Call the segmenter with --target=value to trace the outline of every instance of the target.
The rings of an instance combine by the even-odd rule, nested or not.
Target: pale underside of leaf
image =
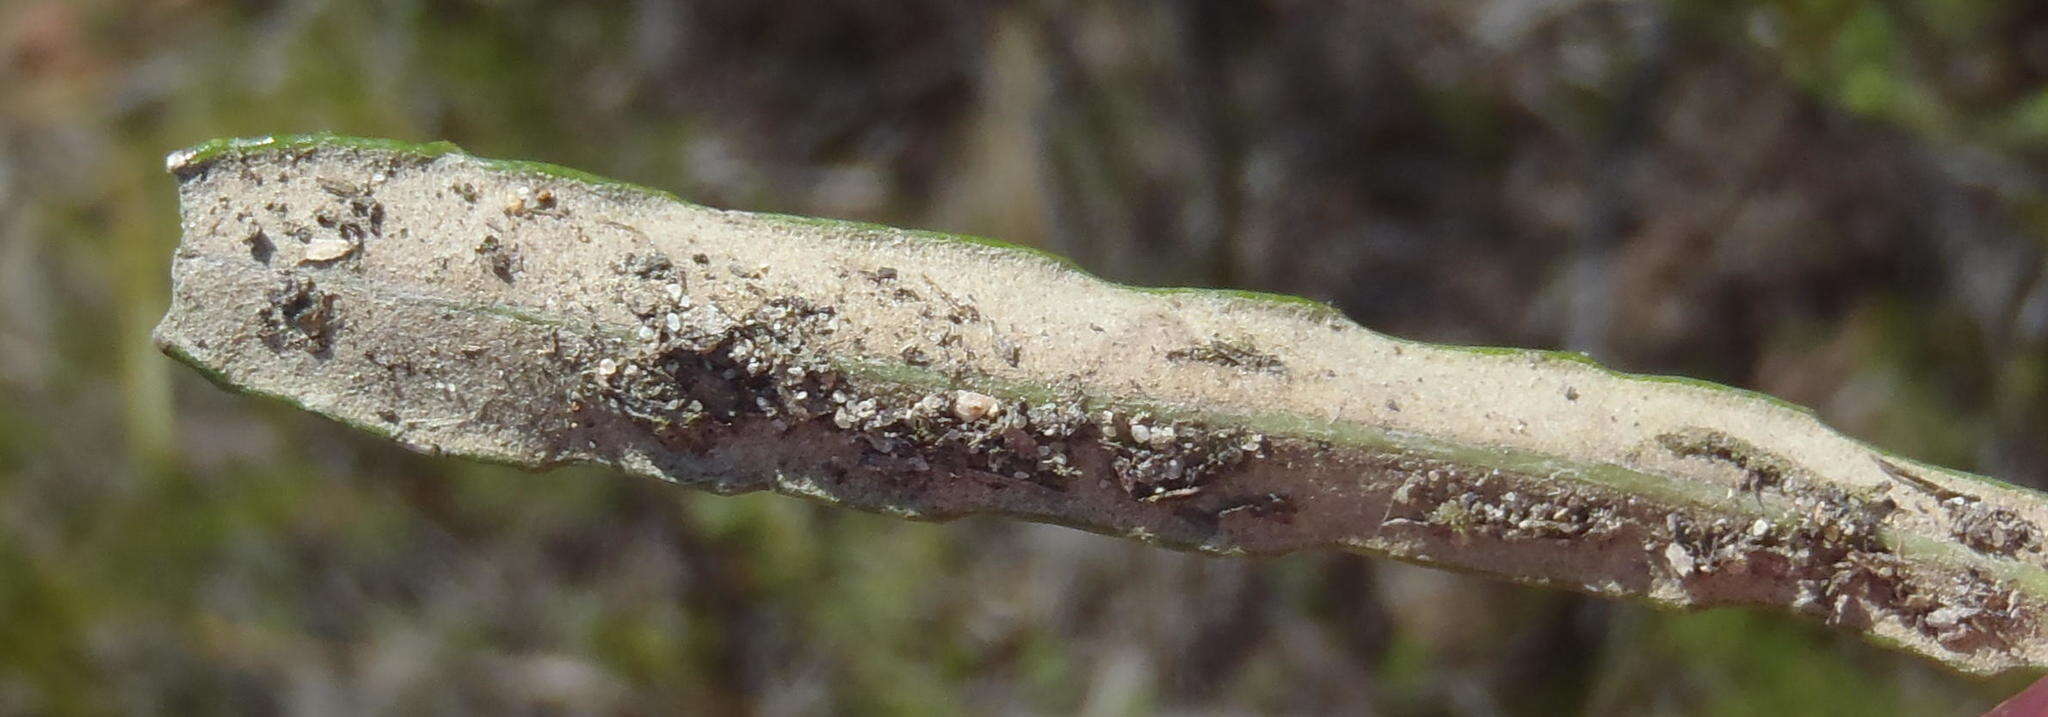
[[[1571,354],[1429,345],[1378,335],[1311,301],[1232,292],[1140,289],[1103,282],[1054,257],[981,240],[849,223],[708,209],[663,193],[544,165],[475,158],[448,146],[332,137],[221,141],[171,155],[184,209],[171,309],[156,333],[162,348],[231,388],[276,397],[418,449],[538,468],[588,462],[728,493],[764,489],[924,520],[991,512],[1219,554],[1267,554],[1326,546],[1668,606],[1762,605],[1811,615],[1974,674],[2048,665],[2048,571],[2041,494],[1884,454],[1831,430],[1807,412],[1759,395],[1702,383],[1615,373]]]

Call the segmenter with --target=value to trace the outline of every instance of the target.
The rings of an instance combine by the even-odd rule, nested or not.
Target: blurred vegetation
[[[918,525],[764,496],[722,498],[581,469],[537,475],[420,456],[286,409],[223,393],[154,353],[147,332],[163,307],[177,217],[163,153],[210,137],[312,131],[455,141],[480,154],[552,161],[678,192],[717,206],[843,217],[1003,237],[1053,249],[1119,281],[1266,289],[1330,300],[1367,325],[1411,338],[1582,349],[1629,370],[1681,373],[1765,390],[1814,407],[1847,431],[1905,453],[2042,487],[2048,479],[2048,5],[2020,0],[1179,2],[758,0],[571,3],[536,0],[0,0],[0,713],[759,712],[1320,712],[1400,714],[1966,714],[1981,710],[2026,680],[1972,681],[1807,624],[1735,611],[1674,615],[1337,554],[1236,562],[1173,554],[1061,529],[981,520]]]

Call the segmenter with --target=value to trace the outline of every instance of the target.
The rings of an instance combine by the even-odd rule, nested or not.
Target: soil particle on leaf
[[[505,216],[513,218],[525,218],[535,216],[562,217],[567,214],[559,207],[556,196],[552,190],[543,188],[538,190],[530,187],[522,186],[516,189],[513,195],[506,202],[502,208],[502,212]]]
[[[1674,542],[1667,545],[1663,553],[1666,564],[1672,573],[1680,577],[1692,576],[1697,564],[1690,551],[1684,545]]]
[[[1973,549],[1983,553],[2004,556],[2014,556],[2022,552],[2039,553],[2044,549],[2039,527],[2010,510],[1990,506],[1982,501],[1959,496],[1942,501],[1942,505],[1951,518],[1951,534]]]
[[[1263,437],[1238,429],[1221,429],[1184,421],[1160,421],[1144,411],[1119,417],[1106,411],[1102,442],[1113,453],[1112,466],[1120,486],[1128,495],[1148,503],[1192,497],[1204,491],[1213,480],[1263,453]]]
[[[1504,480],[1501,474],[1473,475],[1454,467],[1394,466],[1408,477],[1391,494],[1381,528],[1441,531],[1455,541],[1565,539],[1590,547],[1627,529],[1642,536],[1644,561],[1660,570],[1682,599],[1697,599],[1746,581],[1789,584],[1795,589],[1790,606],[1840,624],[1866,630],[1879,622],[1894,622],[1940,643],[1944,648],[1965,653],[2004,648],[2002,635],[2033,629],[2020,594],[1975,570],[1911,565],[1888,544],[1881,528],[1898,506],[1889,499],[1869,497],[1834,486],[1789,482],[1794,515],[1779,519],[1725,512],[1711,507],[1643,513],[1628,502],[1587,489]],[[1745,465],[1764,465],[1754,452],[1737,446]],[[1709,444],[1709,456],[1723,451],[1727,444]],[[1688,440],[1681,445],[1696,449],[1702,443]]]
[[[660,432],[705,418],[728,423],[752,416],[809,418],[822,412],[823,387],[833,380],[823,362],[806,349],[809,337],[829,331],[830,309],[794,299],[772,300],[743,316],[735,318],[713,304],[686,304],[688,298],[679,291],[658,293],[665,300],[636,311],[642,322],[632,341],[606,343],[589,352],[596,355],[587,398]],[[633,256],[622,262],[620,269],[680,287],[680,278],[665,257]]]
[[[682,273],[668,256],[657,253],[636,253],[627,254],[613,264],[613,270],[619,273],[661,283],[674,283],[681,284],[684,280]]]
[[[268,264],[275,252],[275,246],[263,229],[259,228],[254,230],[244,239],[244,243],[248,246],[251,258],[258,263]]]
[[[364,196],[367,192],[360,186],[345,180],[323,176],[316,178],[316,183],[326,192],[340,199],[352,199]]]
[[[332,233],[316,233],[309,229],[287,232],[306,244],[301,260],[303,264],[330,264],[360,253],[364,243],[369,237],[382,237],[385,218],[385,206],[375,199],[367,188],[338,179],[322,178],[318,181],[325,192],[341,205],[314,210],[314,224]]]
[[[300,349],[318,355],[329,354],[338,324],[336,296],[320,289],[312,279],[289,274],[268,295],[262,318],[266,327],[263,339],[273,350]]]
[[[976,475],[995,482],[1019,481],[1058,491],[1088,463],[1106,464],[1127,496],[1146,503],[1193,497],[1222,476],[1265,453],[1266,437],[1248,431],[1207,427],[1192,422],[1156,420],[1141,411],[1098,425],[1078,403],[1058,400],[1024,401],[971,390],[950,390],[907,395],[897,391],[876,392],[842,376],[816,347],[833,335],[835,309],[792,297],[772,296],[750,311],[734,315],[714,302],[691,303],[674,291],[668,305],[634,309],[643,322],[630,341],[605,343],[588,350],[585,389],[577,403],[621,415],[684,446],[701,427],[761,420],[779,421],[786,427],[812,423],[854,436],[867,454],[866,463],[918,474]],[[619,262],[618,271],[661,283],[672,268],[659,257],[633,256]],[[1283,514],[1286,501],[1261,499],[1230,506],[1240,518]],[[974,321],[979,315],[956,307],[949,318]]]
[[[320,237],[310,240],[305,249],[302,263],[319,263],[330,262],[344,258],[356,251],[358,245],[354,242],[341,237]]]
[[[1213,338],[1207,342],[1199,345],[1170,350],[1166,354],[1167,359],[1184,362],[1198,362],[1255,372],[1283,374],[1287,371],[1284,362],[1275,355],[1257,350],[1249,340]]]
[[[1272,491],[1260,494],[1228,501],[1217,511],[1216,516],[1218,520],[1234,517],[1253,519],[1270,518],[1284,523],[1290,522],[1297,509],[1292,500],[1285,496]]]
[[[485,236],[473,250],[487,271],[505,283],[511,283],[524,268],[523,253],[516,247],[510,245],[494,234]]]
[[[1657,442],[1667,450],[1678,456],[1700,458],[1726,463],[1740,469],[1745,475],[1739,487],[1743,492],[1754,493],[1778,486],[1788,478],[1800,475],[1802,471],[1789,461],[1740,439],[1715,430],[1696,427],[1657,436]]]
[[[1418,465],[1397,467],[1408,476],[1392,493],[1382,527],[1414,526],[1445,530],[1461,540],[1476,537],[1510,541],[1536,539],[1599,538],[1617,531],[1623,522],[1608,500],[1588,490],[1556,486],[1523,485],[1513,488],[1496,473],[1475,475],[1451,466]]]
[[[2039,553],[2043,550],[2042,531],[2038,526],[2010,510],[1990,505],[1981,498],[1946,489],[1891,461],[1874,458],[1884,474],[1935,499],[1949,519],[1950,534],[1977,552],[2010,557],[2022,552]]]
[[[957,391],[954,397],[953,410],[955,417],[964,422],[972,423],[1000,413],[1002,406],[998,400],[988,395],[970,391]]]

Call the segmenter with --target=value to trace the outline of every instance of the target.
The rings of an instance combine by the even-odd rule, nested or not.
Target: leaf
[[[446,143],[420,146],[322,135],[214,142],[171,155],[168,168],[179,178],[185,233],[175,259],[173,306],[156,333],[161,348],[233,389],[278,398],[421,450],[537,468],[588,462],[729,494],[763,489],[922,520],[990,512],[1217,554],[1266,554],[1329,547],[1675,607],[1764,605],[1816,617],[1970,673],[2048,666],[2041,494],[1884,454],[1830,430],[1807,411],[1760,395],[1700,382],[1614,373],[1572,353],[1429,345],[1374,334],[1317,302],[1255,293],[1119,287],[1054,257],[991,241],[833,221],[707,209],[663,193],[546,165],[475,158]]]

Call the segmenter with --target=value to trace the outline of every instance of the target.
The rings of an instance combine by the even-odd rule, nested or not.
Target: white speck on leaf
[[[955,416],[963,421],[975,421],[998,413],[1001,407],[999,402],[993,397],[970,391],[961,391],[956,394],[953,409]]]
[[[1676,543],[1668,544],[1664,552],[1664,556],[1674,573],[1680,576],[1687,576],[1693,573],[1695,566],[1695,561],[1692,555],[1682,546]]]
[[[355,251],[357,245],[350,241],[336,237],[322,237],[314,239],[309,242],[305,251],[303,262],[322,262],[338,260],[347,256]]]

